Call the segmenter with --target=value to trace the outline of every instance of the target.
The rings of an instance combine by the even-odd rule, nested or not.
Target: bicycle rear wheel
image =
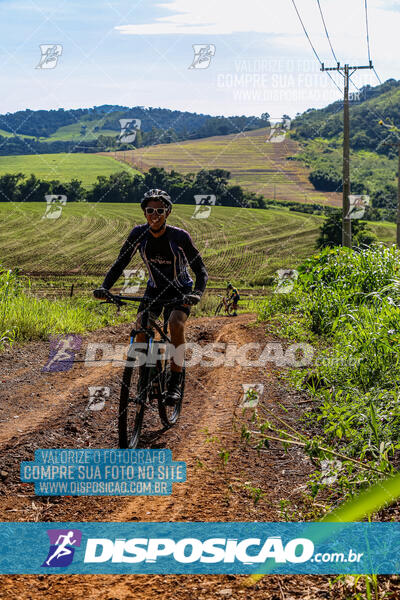
[[[227,307],[226,311],[229,316],[230,316],[234,313],[233,304],[231,303],[230,302],[227,306]]]
[[[119,448],[136,448],[138,444],[143,421],[144,412],[148,394],[148,368],[133,366],[133,361],[128,361],[124,369],[121,388],[118,420]]]
[[[161,421],[165,427],[172,427],[178,420],[181,412],[185,383],[185,368],[183,368],[181,379],[181,391],[180,400],[173,406],[165,406],[163,399],[165,398],[161,397],[158,400],[158,408]],[[160,379],[162,390],[167,391],[170,374],[170,368],[169,364],[165,364],[163,369],[160,365]]]

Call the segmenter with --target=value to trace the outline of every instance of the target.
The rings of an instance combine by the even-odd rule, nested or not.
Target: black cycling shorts
[[[163,308],[165,307],[164,315],[165,319],[169,319],[170,314],[174,310],[179,310],[184,312],[188,317],[191,311],[191,306],[184,306],[179,300],[176,303],[165,306],[164,302],[168,302],[178,295],[172,296],[159,296],[153,297],[145,292],[144,297],[149,299],[146,301],[141,301],[138,309],[138,313],[143,312],[147,310],[151,313],[157,318],[161,315]],[[191,288],[183,291],[182,294],[187,294],[191,292]]]

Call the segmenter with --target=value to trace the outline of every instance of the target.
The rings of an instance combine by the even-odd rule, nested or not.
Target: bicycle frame
[[[229,315],[229,309],[233,306],[233,302],[232,299],[228,299],[226,296],[218,295],[221,299],[220,305],[222,304],[224,307],[225,312]]]
[[[140,368],[137,386],[137,394],[135,398],[130,397],[130,391],[132,387],[131,381],[134,363],[129,360],[130,350],[135,344],[135,337],[141,333],[145,335],[148,356],[154,344],[172,343],[168,333],[168,320],[164,314],[164,322],[161,328],[151,314],[147,308],[142,314],[140,329],[133,328],[130,333],[130,347],[128,351],[128,357],[122,378],[118,423],[119,439],[120,448],[135,448],[139,441],[147,399],[158,399],[158,409],[161,421],[166,428],[175,424],[180,414],[184,389],[185,369],[183,368],[181,380],[181,397],[175,406],[171,408],[171,414],[165,403],[169,375],[168,354],[163,357],[158,352],[155,364],[147,364]],[[128,301],[148,301],[148,298],[118,296],[107,292],[108,299],[105,303],[113,303],[117,305],[118,309]],[[128,412],[134,414],[134,421],[132,429],[128,425]],[[163,303],[164,307],[182,301],[182,297]],[[155,331],[159,333],[160,339],[155,340]]]
[[[168,321],[164,318],[164,323],[162,328],[157,324],[155,320],[151,318],[148,312],[145,312],[142,316],[142,327],[139,329],[132,329],[130,333],[130,348],[135,344],[134,340],[139,333],[145,334],[147,347],[147,357],[151,352],[152,348],[155,343],[172,343],[167,334],[168,326]],[[149,380],[152,374],[152,370],[157,369],[157,364],[152,365],[146,365],[149,374],[147,378],[148,382],[152,383],[153,379]],[[162,396],[164,391],[160,383],[160,388],[156,395]],[[155,333],[153,328],[160,334],[160,340],[155,340]],[[159,374],[158,372],[155,378],[158,378]],[[155,397],[154,393],[149,397]],[[162,361],[163,363],[166,359],[165,357]],[[150,320],[150,324],[146,323]],[[129,349],[128,351],[128,358],[129,356]]]
[[[168,322],[164,319],[163,329],[157,324],[155,320],[150,317],[149,311],[146,310],[141,318],[146,320],[143,328],[137,330],[133,328],[130,335],[130,344],[138,333],[144,333],[146,334],[153,333],[151,327],[154,327],[163,339],[167,342],[171,343],[170,339],[167,335]],[[117,312],[119,312],[120,307],[127,304],[127,301],[134,301],[138,302],[145,301],[145,302],[149,300],[149,298],[128,296],[115,295],[108,291],[109,299],[100,303],[103,304],[112,303],[117,306]],[[177,298],[164,303],[163,303],[165,307],[172,304],[182,301],[182,298]],[[147,327],[147,321],[150,320],[150,327]]]

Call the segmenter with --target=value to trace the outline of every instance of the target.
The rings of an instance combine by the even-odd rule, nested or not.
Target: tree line
[[[0,115],[0,129],[12,134],[11,138],[0,134],[0,155],[21,155],[68,152],[95,152],[116,149],[124,150],[138,147],[241,132],[269,126],[269,114],[265,113],[259,117],[251,116],[213,117],[208,115],[157,108],[127,107],[105,105],[88,109],[59,110],[26,110]],[[135,141],[131,144],[121,144],[119,138],[121,130],[120,119],[140,119],[140,128],[137,132]],[[45,139],[57,132],[59,128],[77,124],[79,128],[73,140]]]
[[[45,194],[66,195],[68,202],[84,201],[89,202],[134,203],[140,202],[145,192],[153,188],[164,189],[169,193],[176,204],[195,204],[194,195],[216,195],[216,205],[255,208],[266,208],[266,202],[262,196],[245,190],[239,185],[229,184],[230,172],[223,169],[201,170],[196,173],[182,174],[174,170],[167,172],[164,168],[152,167],[145,175],[133,174],[123,171],[106,176],[99,176],[91,189],[85,189],[79,179],[73,179],[68,182],[61,182],[57,180],[44,180],[37,177],[33,174],[27,176],[22,173],[12,174],[5,174],[0,177],[0,201],[25,202],[41,202],[45,200]]]

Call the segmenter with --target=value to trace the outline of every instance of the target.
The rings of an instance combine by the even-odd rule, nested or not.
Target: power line
[[[382,85],[383,83],[381,79],[377,73],[374,67],[373,70],[380,84]]]
[[[368,56],[368,60],[371,61],[370,52],[369,33],[368,19],[368,15],[367,0],[364,0],[365,9],[366,23],[366,32],[367,40]]]
[[[294,0],[292,0],[292,3],[294,7],[305,34],[309,42],[314,54],[322,67],[323,64],[313,45],[306,29],[300,15]],[[342,95],[342,91],[333,78],[328,71],[328,75],[334,84]]]
[[[364,0],[365,11],[366,23],[366,38],[367,40],[368,58],[371,63],[370,49],[369,32],[368,15],[368,11],[367,0]],[[375,69],[373,66],[373,70],[376,77],[381,85],[382,85],[382,81]]]
[[[303,28],[303,30],[306,36],[315,55],[320,64],[322,64],[322,62],[319,57],[313,45],[306,29],[300,15],[294,0],[292,0],[292,2],[298,17]]]
[[[337,58],[333,49],[332,45],[328,32],[323,14],[320,3],[320,0],[317,0],[318,5],[321,17],[325,31],[334,59],[337,62],[339,62]]]

